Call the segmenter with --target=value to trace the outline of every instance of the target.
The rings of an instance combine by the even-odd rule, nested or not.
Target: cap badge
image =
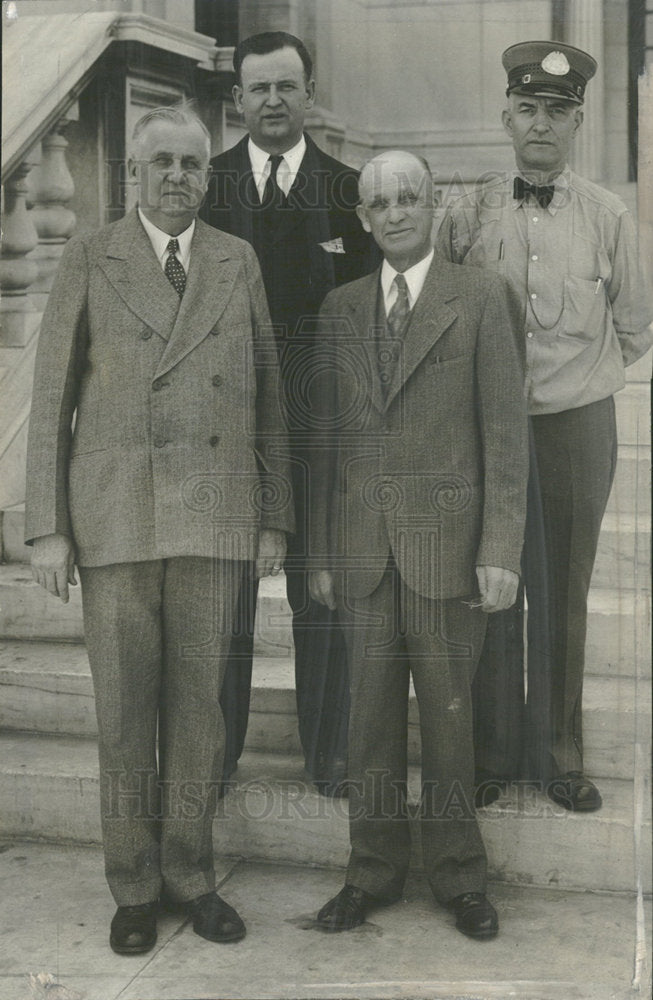
[[[541,61],[541,68],[546,72],[552,75],[559,76],[566,75],[570,70],[570,65],[565,55],[559,51],[552,51]]]

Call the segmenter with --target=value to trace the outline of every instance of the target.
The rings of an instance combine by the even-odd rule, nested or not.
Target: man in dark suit
[[[438,261],[432,249],[433,185],[427,163],[411,154],[395,151],[376,156],[361,172],[359,216],[385,257],[381,270],[329,294],[322,307],[323,363],[314,367],[323,402],[315,407],[316,436],[313,444],[311,589],[316,598],[338,608],[347,625],[351,671],[350,771],[349,794],[351,853],[344,888],[317,914],[324,931],[345,931],[362,923],[369,910],[400,898],[409,864],[410,842],[406,796],[408,692],[411,673],[418,701],[422,747],[421,837],[424,867],[436,900],[454,911],[458,929],[472,938],[491,938],[498,932],[498,917],[486,897],[486,854],[475,817],[471,683],[485,633],[486,614],[509,607],[516,597],[524,524],[527,469],[526,418],[522,390],[522,373],[514,332],[518,312],[503,278]]]
[[[212,840],[215,791],[222,773],[224,734],[219,698],[241,575],[251,560],[260,575],[279,571],[285,554],[285,532],[293,529],[288,462],[267,447],[266,430],[282,445],[284,428],[275,351],[259,266],[251,246],[195,220],[206,187],[210,141],[203,123],[185,107],[150,111],[136,124],[129,174],[140,182],[138,207],[96,234],[73,239],[67,246],[43,317],[37,357],[28,448],[26,538],[33,546],[32,570],[36,581],[66,602],[76,563],[81,577],[85,635],[95,692],[99,739],[101,809],[106,877],[118,907],[111,925],[110,947],[122,954],[145,953],[155,945],[158,898],[185,908],[197,933],[210,941],[233,942],[246,934],[242,919],[216,892]],[[275,488],[280,501],[265,508],[257,500],[266,485]]]
[[[246,239],[255,249],[260,263],[279,352],[281,375],[289,422],[293,486],[296,508],[296,534],[290,540],[285,568],[288,600],[292,608],[298,721],[307,770],[322,793],[337,795],[346,772],[349,701],[345,646],[336,613],[310,600],[305,569],[308,468],[303,442],[312,369],[304,344],[298,352],[292,338],[310,339],[319,307],[328,291],[369,271],[374,261],[372,245],[356,218],[357,173],[321,151],[303,130],[306,113],[316,97],[310,56],[300,39],[283,32],[267,32],[247,38],[238,45],[233,58],[237,81],[232,91],[236,107],[250,132],[235,147],[211,160],[213,172],[201,217],[212,225]],[[227,724],[226,779],[235,769],[245,741],[249,706],[257,580],[251,579],[243,585],[233,642],[221,700]]]

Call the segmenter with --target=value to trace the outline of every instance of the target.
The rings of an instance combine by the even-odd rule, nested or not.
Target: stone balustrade
[[[34,330],[34,313],[42,312],[65,244],[75,230],[76,216],[68,206],[74,194],[74,182],[66,161],[67,140],[61,132],[78,117],[74,105],[25,157],[3,184],[2,231],[3,235],[0,259],[0,317],[2,321],[0,347],[24,347]]]
[[[30,288],[30,294],[37,307],[43,308],[52,284],[64,246],[74,231],[76,223],[75,213],[68,207],[76,189],[66,159],[67,141],[63,134],[70,123],[78,118],[77,109],[74,105],[41,142],[41,159],[28,176],[29,200],[33,206],[31,212],[38,237],[38,244],[29,256],[38,264],[38,275]]]
[[[25,158],[18,166],[3,186],[2,207],[2,244],[0,252],[0,317],[2,324],[0,335],[0,345],[4,347],[23,347],[28,335],[29,315],[33,310],[26,293],[38,276],[38,264],[28,257],[38,244],[38,235],[31,212],[27,208],[28,187],[27,178],[34,165],[33,159]]]

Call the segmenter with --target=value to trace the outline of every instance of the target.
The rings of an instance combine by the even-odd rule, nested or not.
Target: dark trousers
[[[474,684],[474,734],[477,778],[526,778],[546,782],[556,775],[583,768],[582,721],[582,695],[588,595],[602,521],[614,476],[617,446],[614,400],[610,397],[584,407],[531,418],[531,464],[529,480],[527,520],[522,568],[528,606],[527,695],[524,687],[523,589],[516,605],[508,611],[489,616],[486,640]]]
[[[483,640],[486,615],[457,599],[436,601],[424,598],[405,586],[392,560],[377,589],[368,597],[352,600],[341,609],[350,653],[351,673],[350,769],[349,796],[351,852],[346,881],[388,901],[400,896],[408,869],[411,847],[406,797],[409,678],[411,674],[419,706],[422,772],[422,794],[419,812],[424,868],[437,901],[445,903],[462,892],[485,892],[487,858],[474,812],[473,795],[474,768],[472,730],[471,681]]]
[[[99,742],[101,811],[106,878],[117,905],[136,905],[157,899],[163,887],[175,899],[188,900],[215,888],[212,836],[216,791],[223,768],[224,728],[219,697],[243,563],[202,558],[173,558],[163,560],[80,569],[85,635],[95,692]]]
[[[350,703],[346,645],[337,613],[310,598],[306,565],[307,513],[304,508],[304,500],[308,493],[307,484],[308,464],[299,451],[295,451],[292,464],[297,532],[288,537],[288,549],[284,567],[288,600],[291,608],[295,659],[295,684],[299,734],[307,771],[316,782],[337,786],[347,775],[347,737]],[[227,734],[224,774],[226,781],[235,770],[245,743],[249,711],[258,582],[252,565],[249,572],[243,577],[221,698]]]

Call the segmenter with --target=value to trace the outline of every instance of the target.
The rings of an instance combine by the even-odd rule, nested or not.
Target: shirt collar
[[[553,179],[554,193],[552,200],[546,209],[551,215],[555,215],[558,210],[566,203],[571,182],[571,172],[569,166],[565,165],[564,169]],[[515,167],[509,175],[510,191],[512,196],[513,185],[515,177],[522,177],[526,182],[531,183],[520,170]],[[513,198],[512,203],[513,210],[519,208],[524,202]]]
[[[282,159],[277,174],[278,182],[286,195],[294,182],[306,150],[306,140],[303,134],[297,144],[282,154]],[[248,143],[248,152],[252,171],[261,197],[271,168],[269,161],[270,154],[256,145],[250,135]]]
[[[403,273],[408,289],[409,306],[412,309],[421,291],[434,256],[434,250],[430,249],[429,254],[416,264],[409,268]],[[389,297],[393,299],[396,295],[394,282],[395,276],[399,273],[384,259],[381,271],[381,284],[387,309],[392,304],[388,302]]]
[[[163,268],[167,257],[167,246],[172,237],[154,225],[144,214],[139,205],[138,214],[141,222],[149,238],[156,256]],[[179,245],[179,249],[176,255],[187,273],[190,260],[190,250],[195,227],[195,218],[188,228],[176,236]]]

